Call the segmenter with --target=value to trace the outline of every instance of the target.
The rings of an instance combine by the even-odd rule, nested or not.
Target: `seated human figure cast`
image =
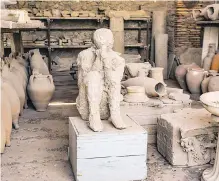
[[[122,79],[124,70],[125,62],[123,58],[119,56],[119,53],[112,50],[114,41],[113,35],[110,29],[102,28],[95,31],[93,35],[93,40],[94,46],[83,51],[79,53],[77,60],[78,72],[78,80],[79,94],[76,100],[78,110],[83,120],[89,120],[89,127],[94,131],[103,131],[103,125],[100,119],[110,119],[114,126],[119,129],[127,128],[121,117],[120,112],[120,95],[121,85],[120,83]]]

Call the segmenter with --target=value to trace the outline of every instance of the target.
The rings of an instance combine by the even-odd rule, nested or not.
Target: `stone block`
[[[211,121],[211,114],[204,109],[195,109],[187,108],[181,110],[174,113],[164,114],[160,116],[162,117],[158,120],[157,129],[157,148],[163,157],[164,156],[169,163],[175,166],[194,166],[206,164],[212,161],[215,154],[215,151],[218,125],[213,124]]]
[[[128,116],[146,129],[148,133],[148,143],[156,143],[157,136],[156,131],[157,133],[157,123],[160,118],[161,114],[169,113],[173,113],[176,110],[184,108],[188,108],[191,107],[191,100],[185,101],[186,102],[172,100],[166,97],[167,98],[150,98],[148,102],[144,103],[131,103],[121,102],[121,113]]]
[[[69,151],[70,161],[74,172],[75,180],[80,181],[88,181],[86,180],[95,181],[119,181],[138,180],[142,180],[146,178],[147,174],[147,168],[146,164],[147,154],[147,132],[139,125],[126,116],[127,117],[123,117],[125,124],[129,126],[123,130],[119,130],[115,128],[109,121],[103,121],[104,128],[103,132],[94,132],[87,126],[87,122],[83,120],[79,117],[73,117],[69,118]]]

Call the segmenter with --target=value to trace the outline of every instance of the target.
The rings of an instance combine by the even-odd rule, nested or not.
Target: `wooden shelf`
[[[54,20],[107,20],[110,18],[104,17],[30,17],[30,19],[35,20],[43,20],[47,19]]]
[[[216,21],[197,21],[196,24],[199,25],[205,26],[209,25],[213,25],[211,26],[215,25],[219,26],[219,20],[214,20]]]
[[[74,45],[62,46],[58,45],[54,45],[49,47],[51,47],[51,48],[55,49],[59,49],[72,48],[77,49],[84,48],[88,48],[92,46],[84,45],[80,45],[76,46]]]

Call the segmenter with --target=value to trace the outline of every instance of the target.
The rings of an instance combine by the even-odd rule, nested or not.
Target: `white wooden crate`
[[[128,127],[128,128],[123,130],[119,130],[113,127],[110,121],[103,121],[104,127],[104,132],[94,132],[87,126],[87,122],[83,120],[79,117],[69,117],[69,155],[76,181],[123,181],[142,180],[146,178],[147,174],[147,168],[146,164],[147,154],[147,133],[142,127],[132,120],[127,116],[123,118]]]

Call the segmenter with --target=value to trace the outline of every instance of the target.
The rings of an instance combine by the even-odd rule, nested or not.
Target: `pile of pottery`
[[[218,20],[219,18],[219,4],[213,4],[209,5],[202,9],[194,9],[193,12],[193,18],[196,20]]]
[[[27,99],[26,88],[28,80],[28,66],[27,57],[25,53],[23,56],[16,54],[10,54],[10,56],[1,61],[1,117],[1,153],[5,152],[4,151],[5,145],[10,147],[10,139],[12,127],[12,123],[13,124],[15,129],[18,129],[19,127],[18,121],[19,117],[23,112],[23,107],[27,108]]]
[[[197,65],[195,63],[184,65],[180,65],[176,68],[175,75],[178,82],[181,88],[186,91],[189,90],[191,94],[195,94],[199,95],[203,93],[208,92],[219,91],[219,83],[218,85],[219,79],[219,54],[218,52],[215,56],[215,44],[209,44],[209,50],[207,55],[203,60],[202,67],[204,68],[201,68]]]
[[[37,111],[46,111],[47,108],[49,103],[52,98],[55,88],[53,81],[52,75],[51,75],[45,62],[42,55],[40,54],[39,49],[35,49],[30,51],[29,52],[30,66],[31,70],[31,74],[27,88],[28,94],[33,104]]]
[[[143,63],[128,63],[125,68],[129,75],[125,78],[129,78],[126,80],[121,82],[122,87],[127,89],[127,93],[124,97],[124,101],[127,102],[146,102],[149,100],[146,96],[153,97],[161,97],[166,95],[167,94],[166,89],[166,85],[163,80],[163,68],[159,67],[156,67],[152,68],[150,64],[147,62]]]

